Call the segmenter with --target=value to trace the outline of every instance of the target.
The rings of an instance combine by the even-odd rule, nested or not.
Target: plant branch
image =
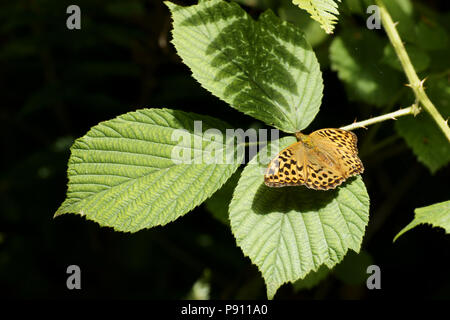
[[[409,82],[408,86],[411,87],[414,92],[417,99],[424,108],[430,115],[450,142],[450,128],[439,112],[430,100],[425,92],[423,85],[425,79],[421,80],[418,77],[395,26],[396,25],[393,21],[388,11],[387,10],[383,0],[376,0],[376,4],[379,5],[382,22],[389,39],[400,61]]]
[[[396,118],[407,115],[417,115],[420,111],[417,105],[418,104],[413,104],[412,106],[398,110],[394,112],[389,113],[379,116],[362,121],[351,124],[340,128],[340,129],[349,130],[353,130],[359,128],[366,128],[366,126],[374,124],[380,122],[388,120],[396,120]]]

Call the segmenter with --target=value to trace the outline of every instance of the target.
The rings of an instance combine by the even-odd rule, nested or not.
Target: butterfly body
[[[354,133],[340,129],[335,129],[329,128],[315,131],[309,135],[296,132],[297,142],[284,149],[270,162],[264,178],[266,185],[272,187],[296,186],[303,185],[309,188],[320,190],[334,189],[345,181],[348,177],[362,173],[365,169],[357,155],[357,138]]]

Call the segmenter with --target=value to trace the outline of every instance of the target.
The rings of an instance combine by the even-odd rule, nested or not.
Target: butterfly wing
[[[340,185],[349,177],[363,172],[364,168],[360,160],[357,155],[357,138],[355,134],[349,131],[338,129],[322,129],[314,132],[307,137],[304,142],[300,141],[284,149],[270,163],[264,177],[266,185],[272,187],[295,186],[304,185],[309,188],[317,190],[326,190],[333,189]]]
[[[306,181],[304,161],[304,147],[301,142],[297,142],[281,151],[269,164],[268,168],[264,176],[264,181],[267,186],[272,187],[295,186],[303,185]]]
[[[332,189],[339,185],[345,180],[330,159],[327,159],[325,154],[320,152],[316,152],[316,148],[312,149],[304,146],[302,142],[298,142],[281,151],[270,163],[264,177],[265,184],[270,187],[298,186],[303,185],[311,189],[320,190],[325,190]]]
[[[323,154],[328,158],[333,160],[336,165],[334,166],[339,173],[343,176],[344,180],[351,176],[359,174],[363,172],[364,168],[362,163],[358,156],[357,141],[357,136],[352,132],[340,129],[328,128],[315,131],[310,134],[311,141],[317,148],[317,152]]]

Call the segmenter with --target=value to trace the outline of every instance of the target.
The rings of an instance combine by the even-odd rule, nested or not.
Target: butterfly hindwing
[[[297,142],[281,151],[270,163],[264,176],[265,184],[271,187],[294,186],[305,184],[304,169],[302,158],[299,154],[301,155],[303,146],[298,142]]]

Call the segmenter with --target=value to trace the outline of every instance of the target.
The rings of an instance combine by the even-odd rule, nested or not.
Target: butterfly
[[[284,149],[270,162],[264,177],[264,181],[267,186],[272,187],[297,186],[304,185],[309,188],[317,190],[326,190],[333,189],[340,185],[349,177],[363,173],[364,169],[362,162],[358,157],[357,142],[357,136],[352,132],[340,129],[330,128],[315,131],[308,135],[297,132],[296,135],[298,141]]]

